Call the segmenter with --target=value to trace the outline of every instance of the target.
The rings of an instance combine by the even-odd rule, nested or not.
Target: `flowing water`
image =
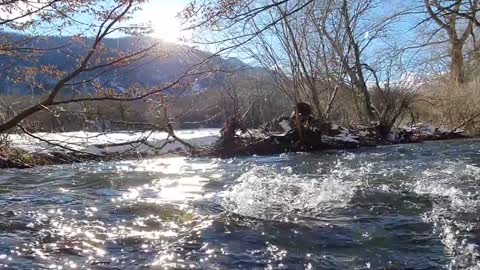
[[[26,170],[0,170],[0,269],[289,269],[480,269],[480,141],[467,140],[382,147],[349,151],[335,151],[312,154],[286,154],[268,157],[253,157],[224,160],[175,157],[148,160],[56,166]]]

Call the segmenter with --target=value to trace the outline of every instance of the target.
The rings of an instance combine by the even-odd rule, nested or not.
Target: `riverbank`
[[[45,155],[40,155],[31,153],[25,150],[8,146],[0,146],[0,169],[12,168],[16,168],[21,169],[30,168],[36,166],[51,165],[56,163]]]
[[[149,151],[143,152],[134,152],[120,153],[114,152],[101,155],[77,152],[58,152],[58,151],[46,153],[33,153],[22,149],[7,146],[5,147],[1,147],[0,152],[0,169],[27,169],[40,166],[67,164],[91,162],[101,162],[127,160],[133,160],[150,158],[162,156],[181,155],[188,155],[185,151],[178,149],[177,152],[173,152],[161,153],[162,152],[153,153]]]
[[[170,155],[182,155],[225,158],[238,156],[257,155],[270,155],[288,152],[312,152],[335,149],[348,149],[395,144],[418,143],[426,141],[435,141],[465,138],[471,138],[462,134],[462,130],[454,131],[438,129],[426,124],[421,124],[410,127],[393,129],[385,136],[379,136],[376,128],[359,126],[349,129],[335,125],[331,125],[321,133],[317,130],[306,130],[303,144],[298,144],[298,135],[294,131],[269,133],[256,130],[237,136],[233,144],[223,145],[218,129],[194,130],[178,131],[182,141],[173,140],[167,135],[163,133],[154,134],[150,133],[119,132],[110,134],[82,132],[50,134],[36,134],[37,139],[24,135],[15,135],[11,137],[11,144],[0,148],[0,168],[15,168],[22,169],[48,165],[108,161],[149,158]],[[190,150],[188,145],[195,148]]]
[[[366,126],[358,125],[353,127],[347,128],[334,124],[326,124],[320,127],[316,126],[306,126],[298,133],[298,129],[283,125],[274,132],[265,131],[261,133],[246,132],[241,136],[236,136],[228,140],[222,137],[213,147],[197,152],[197,156],[226,158],[239,156],[260,155],[271,155],[292,152],[313,152],[336,149],[340,150],[345,149],[352,149],[362,147],[372,147],[384,145],[420,143],[426,141],[437,141],[454,139],[471,138],[463,134],[463,130],[451,130],[436,128],[427,124],[419,124],[407,127],[387,129],[387,130],[377,125]],[[280,133],[278,129],[285,129]]]
[[[9,143],[0,146],[0,168],[28,168],[47,165],[122,160],[147,158],[170,155],[185,155],[189,153],[188,145],[195,147],[203,147],[213,144],[219,137],[219,129],[200,129],[198,130],[180,130],[176,132],[181,142],[172,138],[167,133],[150,131],[142,132],[111,132],[107,133],[93,132],[38,133],[30,134],[13,134],[9,136]]]

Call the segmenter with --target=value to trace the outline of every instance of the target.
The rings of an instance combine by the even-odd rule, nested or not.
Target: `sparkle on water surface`
[[[0,269],[289,269],[480,269],[478,245],[480,241],[480,181],[480,141],[453,141],[449,142],[380,147],[347,152],[336,151],[313,154],[286,154],[269,157],[253,157],[224,160],[177,157],[125,162],[81,164],[40,168],[29,170],[0,170]]]

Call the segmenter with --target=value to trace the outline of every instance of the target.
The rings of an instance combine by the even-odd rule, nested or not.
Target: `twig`
[[[477,113],[473,115],[469,118],[463,121],[457,126],[453,129],[454,132],[463,127],[474,120],[476,119],[474,118],[480,117],[480,112]]]
[[[35,135],[27,130],[22,126],[17,124],[18,127],[27,135],[35,139],[53,146],[58,147],[62,149],[77,153],[85,154],[93,156],[101,157],[105,157],[103,155],[97,154],[79,150],[74,149],[67,146],[55,143]]]

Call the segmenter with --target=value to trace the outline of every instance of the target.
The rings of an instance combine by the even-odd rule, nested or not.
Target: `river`
[[[480,141],[466,140],[365,148],[349,151],[331,151],[313,154],[285,154],[267,157],[253,157],[222,160],[201,158],[169,157],[146,160],[52,166],[27,170],[0,170],[0,269],[319,269],[480,269],[480,188]]]

